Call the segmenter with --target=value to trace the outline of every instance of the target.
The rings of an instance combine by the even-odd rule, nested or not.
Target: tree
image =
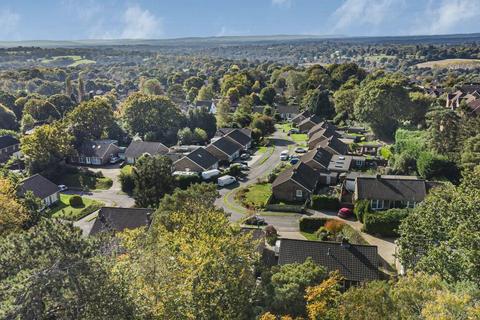
[[[30,174],[41,172],[47,170],[51,173],[55,173],[59,162],[63,160],[73,152],[72,147],[73,137],[66,129],[64,124],[60,123],[56,123],[51,125],[44,125],[36,128],[36,130],[30,135],[22,137],[21,142],[21,150],[25,157],[26,165]]]
[[[334,273],[328,278],[318,285],[307,288],[305,297],[307,304],[307,312],[310,320],[319,320],[338,319],[336,309],[340,295],[340,282],[342,278],[338,273]]]
[[[75,108],[72,112],[68,114],[68,120],[70,124],[70,129],[76,141],[76,145],[81,145],[84,141],[100,139],[100,138],[108,136],[108,131],[114,124],[113,110],[105,100],[100,98],[96,98],[91,100],[83,102]]]
[[[243,233],[232,227],[223,212],[216,211],[212,208],[197,207],[195,202],[189,201],[191,205],[188,211],[176,211],[170,215],[168,228],[161,223],[154,223],[145,236],[140,235],[122,245],[127,248],[129,255],[120,260],[116,269],[121,273],[131,277],[132,300],[148,304],[153,312],[153,318],[166,319],[252,319],[251,296],[256,283],[252,266],[258,257],[255,248],[256,244],[248,233]],[[193,218],[191,212],[197,213]]]
[[[190,109],[187,118],[187,123],[189,128],[193,130],[196,128],[200,128],[204,130],[207,134],[208,138],[210,138],[214,136],[217,130],[215,114],[214,116],[207,108],[196,108],[193,110]]]
[[[400,236],[398,240],[399,258],[406,268],[440,275],[449,282],[464,281],[480,282],[480,265],[476,262],[480,253],[480,247],[476,245],[480,240],[480,217],[477,213],[480,203],[480,168],[476,168],[473,172],[465,176],[461,184],[456,187],[449,184],[432,189],[421,205],[416,207],[402,222],[399,229]]]
[[[203,85],[199,90],[196,99],[198,101],[212,100],[214,97],[214,91],[212,85]]]
[[[430,107],[433,103],[435,99],[432,96],[417,92],[413,92],[409,94],[411,102],[411,111],[409,117],[413,124],[417,125],[425,123],[425,117]]]
[[[63,116],[68,112],[72,110],[74,106],[74,104],[70,97],[64,94],[56,94],[51,96],[46,100],[49,102],[53,105],[54,105],[57,111]]]
[[[433,154],[429,152],[422,152],[417,160],[417,170],[420,176],[428,180],[439,179],[447,179],[453,183],[459,182],[460,174],[459,170],[454,162],[447,159],[446,157]]]
[[[133,191],[133,196],[137,206],[147,208],[147,207],[156,208],[158,205],[161,198],[166,194],[171,192],[173,188],[172,161],[168,157],[162,156],[143,156],[138,159],[135,166],[132,170],[132,174],[135,187]]]
[[[198,94],[198,89],[194,87],[193,87],[189,89],[187,93],[186,100],[191,103],[193,103],[195,100]]]
[[[181,145],[189,145],[193,143],[194,139],[194,135],[191,129],[187,127],[180,129],[179,130],[177,134],[178,142]]]
[[[83,79],[81,76],[79,76],[78,81],[78,102],[81,102],[85,100],[86,95],[85,91],[85,87]]]
[[[480,166],[480,134],[469,138],[465,142],[462,150],[461,157],[461,164],[462,168],[469,170],[473,170],[475,167]]]
[[[304,298],[306,288],[320,283],[326,276],[326,272],[324,268],[317,265],[309,258],[302,264],[297,263],[284,265],[280,266],[279,270],[272,275],[270,284],[272,288],[271,305],[271,310],[278,314],[288,314],[294,316],[301,316],[306,314],[306,304]]]
[[[32,98],[26,102],[23,111],[23,115],[30,114],[36,121],[45,122],[51,122],[57,119],[61,119],[61,114],[52,103],[44,99]]]
[[[260,91],[260,98],[262,102],[268,105],[272,105],[274,101],[276,94],[276,90],[272,87],[269,86],[264,88]]]
[[[343,86],[340,90],[336,91],[333,96],[335,104],[335,110],[337,114],[345,112],[350,120],[354,117],[354,107],[357,95],[358,95],[358,88],[356,87],[349,89],[343,89]]]
[[[21,203],[17,200],[16,195],[16,191],[15,187],[11,181],[4,178],[0,178],[0,236],[2,236],[9,232],[13,230],[20,229],[28,219],[28,214],[26,210]]]
[[[185,93],[182,86],[179,84],[174,84],[170,86],[169,86],[167,90],[167,96],[172,100],[178,103],[183,101],[185,98]]]
[[[208,136],[204,129],[199,128],[195,128],[193,132],[194,137],[194,141],[197,143],[203,143],[207,142],[208,138]]]
[[[313,89],[312,90],[308,90],[302,100],[302,107],[307,110],[308,110],[313,114],[317,115],[325,119],[331,118],[334,113],[334,109],[330,100],[329,93],[327,90]]]
[[[404,86],[404,80],[390,76],[370,81],[361,87],[354,106],[355,118],[369,124],[375,134],[380,137],[386,139],[392,139],[394,132],[398,126],[399,120],[406,119],[411,104],[408,93]]]
[[[147,79],[142,82],[140,87],[140,91],[143,93],[153,95],[162,95],[163,93],[162,87],[160,81],[156,79]]]
[[[10,110],[6,107],[4,105],[0,104],[0,129],[15,130],[18,128],[18,124],[14,112]]]
[[[342,64],[333,64],[328,67],[333,82],[336,88],[340,87],[341,85],[345,83],[349,80],[353,78],[361,81],[367,76],[367,72],[363,69],[358,67],[358,65],[354,63],[346,63]]]
[[[23,197],[20,201],[26,210],[28,215],[28,219],[24,222],[24,227],[28,229],[38,224],[42,217],[42,213],[44,208],[44,206],[41,199],[35,196],[32,191],[27,191],[23,196]]]
[[[73,93],[73,89],[71,77],[72,76],[68,75],[65,80],[65,95],[68,95],[66,96],[71,97]]]
[[[170,99],[164,96],[148,95],[140,93],[136,93],[131,95],[124,101],[120,107],[120,112],[121,118],[127,130],[131,136],[138,134],[142,137],[145,137],[147,133],[151,134],[157,140],[168,144],[176,142],[176,136],[178,131],[182,126],[184,120],[179,110]]]
[[[187,92],[192,88],[200,89],[204,84],[204,80],[202,78],[195,76],[193,76],[186,79],[183,84],[184,90]]]
[[[438,109],[431,112],[427,115],[430,135],[430,146],[436,153],[444,155],[452,159],[456,158],[459,150],[458,149],[460,145],[458,140],[460,129],[460,118],[454,111],[442,109]]]
[[[120,282],[114,282],[110,276],[109,270],[111,266],[107,256],[101,250],[107,243],[94,238],[82,237],[80,230],[67,223],[60,222],[54,219],[44,219],[40,224],[26,232],[11,234],[0,242],[0,250],[2,254],[0,258],[0,286],[1,290],[0,309],[0,318],[11,319],[136,319],[138,311],[127,297],[127,292]]]

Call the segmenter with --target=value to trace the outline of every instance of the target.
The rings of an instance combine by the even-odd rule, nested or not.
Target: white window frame
[[[296,197],[299,198],[303,197],[303,191],[298,189],[296,191]]]
[[[416,202],[414,201],[407,201],[406,204],[406,208],[415,208],[416,204]]]
[[[384,209],[384,201],[382,200],[371,200],[371,209],[374,210],[380,210]]]

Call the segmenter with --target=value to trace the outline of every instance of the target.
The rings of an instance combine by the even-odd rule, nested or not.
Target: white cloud
[[[360,26],[368,26],[377,27],[388,20],[390,18],[398,14],[398,10],[403,6],[404,2],[403,0],[346,0],[341,6],[336,9],[331,18],[331,22],[333,25],[331,32],[344,32]]]
[[[272,5],[284,7],[290,7],[292,5],[292,1],[294,0],[271,0],[272,4]]]
[[[430,0],[424,12],[417,18],[417,22],[412,30],[412,33],[420,34],[442,34],[460,32],[468,32],[467,30],[463,30],[462,27],[464,27],[471,23],[475,24],[480,18],[480,1],[476,0]]]
[[[9,9],[1,9],[0,12],[0,36],[5,39],[6,38],[12,38],[12,34],[15,34],[20,21],[20,16],[18,13],[14,12]]]
[[[149,10],[144,10],[136,5],[128,7],[124,13],[123,17],[124,27],[121,36],[123,38],[137,39],[142,38],[157,37],[163,35],[162,21],[158,18],[153,15]]]

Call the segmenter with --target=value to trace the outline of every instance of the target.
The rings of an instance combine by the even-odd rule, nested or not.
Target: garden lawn
[[[270,183],[266,183],[262,184],[256,184],[249,186],[242,201],[247,207],[251,207],[260,208],[265,206],[268,199],[272,193],[272,187]]]
[[[307,134],[291,134],[290,136],[292,140],[296,143],[301,146],[306,146],[307,144],[308,138]]]
[[[59,218],[72,221],[76,221],[94,212],[104,205],[104,203],[94,200],[82,197],[83,202],[83,206],[79,207],[74,207],[70,206],[69,200],[74,195],[60,194],[60,201],[54,206],[49,209],[50,215],[55,218]]]
[[[87,189],[94,190],[108,190],[112,185],[113,181],[109,178],[104,177],[100,178],[89,175],[78,173],[71,174],[68,173],[63,175],[58,179],[57,183],[65,185],[70,188],[75,188],[79,189],[83,187],[82,186],[81,179],[83,179],[83,184],[89,188]]]
[[[287,122],[285,123],[277,124],[276,126],[277,130],[283,130],[281,131],[288,132],[291,128],[292,130],[293,126],[291,122]]]

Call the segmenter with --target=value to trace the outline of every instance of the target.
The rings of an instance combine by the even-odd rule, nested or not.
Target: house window
[[[374,210],[382,210],[384,207],[384,201],[382,200],[372,200],[371,203],[371,209]]]
[[[407,201],[406,203],[406,207],[409,208],[415,208],[416,202],[414,201]]]
[[[296,197],[301,198],[303,195],[302,190],[296,190]]]

